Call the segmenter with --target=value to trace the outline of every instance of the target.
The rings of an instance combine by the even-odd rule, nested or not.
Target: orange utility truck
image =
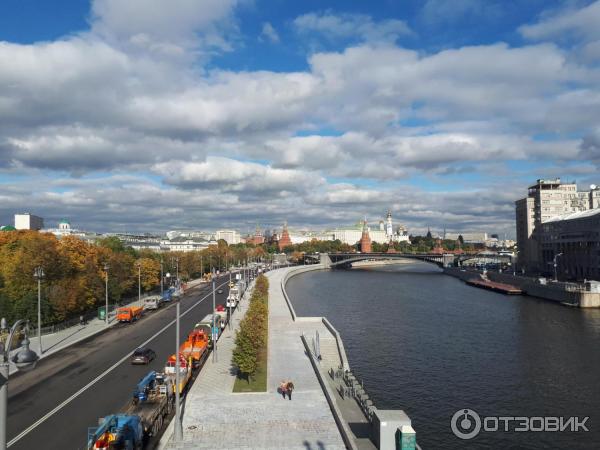
[[[194,368],[199,367],[207,355],[209,342],[208,336],[203,329],[199,330],[195,329],[191,331],[186,340],[180,347],[180,353],[187,359],[191,359]]]
[[[128,322],[130,323],[141,318],[143,307],[134,306],[132,307],[122,307],[117,310],[117,320],[120,322]]]

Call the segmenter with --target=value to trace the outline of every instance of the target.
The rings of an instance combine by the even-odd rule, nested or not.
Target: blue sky
[[[230,227],[244,228],[250,220],[273,228],[287,220],[292,227],[323,228],[355,222],[358,216],[377,222],[388,209],[415,234],[431,229],[514,234],[514,200],[525,195],[527,186],[538,178],[563,177],[582,185],[599,184],[600,130],[596,119],[600,110],[600,1],[409,0],[401,1],[133,0],[55,1],[5,0],[0,8],[0,223],[10,223],[13,214],[24,209],[46,217],[49,225],[66,215],[78,227],[93,230],[146,231]]]

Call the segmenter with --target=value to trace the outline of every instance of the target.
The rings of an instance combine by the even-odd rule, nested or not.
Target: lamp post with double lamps
[[[7,427],[8,389],[8,382],[10,365],[11,361],[20,371],[25,371],[33,369],[39,358],[35,352],[29,349],[29,340],[27,337],[28,321],[20,319],[11,328],[5,343],[0,343],[0,450],[7,450],[7,435],[6,431]],[[11,358],[10,353],[12,342],[17,330],[24,325],[25,336],[21,344],[23,348],[20,350]],[[5,323],[4,318],[1,322]]]
[[[39,266],[34,269],[34,276],[37,280],[38,286],[38,307],[37,328],[38,336],[39,348],[40,356],[43,352],[42,348],[41,325],[41,280],[45,276],[43,268]]]

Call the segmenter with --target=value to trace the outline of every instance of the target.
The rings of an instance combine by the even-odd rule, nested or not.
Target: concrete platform
[[[281,290],[281,278],[288,269],[280,269],[267,273],[270,282],[269,297],[269,342],[268,387],[266,393],[231,393],[236,372],[230,364],[235,332],[247,307],[247,298],[242,304],[243,312],[234,314],[233,329],[225,332],[219,341],[218,362],[214,363],[209,359],[186,397],[183,418],[184,440],[176,444],[172,439],[172,426],[166,431],[159,448],[178,449],[226,448],[231,449],[269,449],[334,450],[346,448],[324,394],[305,351],[300,337],[303,331],[313,330],[310,324],[293,321]],[[282,379],[292,379],[296,387],[291,400],[285,399],[276,391]]]

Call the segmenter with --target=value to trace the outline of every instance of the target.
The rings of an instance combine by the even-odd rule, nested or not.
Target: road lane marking
[[[133,350],[126,355],[90,382],[35,422],[12,439],[7,443],[7,447],[10,447],[28,434],[79,396],[103,378],[130,357]],[[139,345],[134,348],[143,347],[160,335],[175,323],[177,319],[174,319],[140,345]],[[179,315],[182,317],[186,315],[192,310],[208,298],[212,296],[212,291]],[[229,280],[219,285],[218,288],[228,284]]]

